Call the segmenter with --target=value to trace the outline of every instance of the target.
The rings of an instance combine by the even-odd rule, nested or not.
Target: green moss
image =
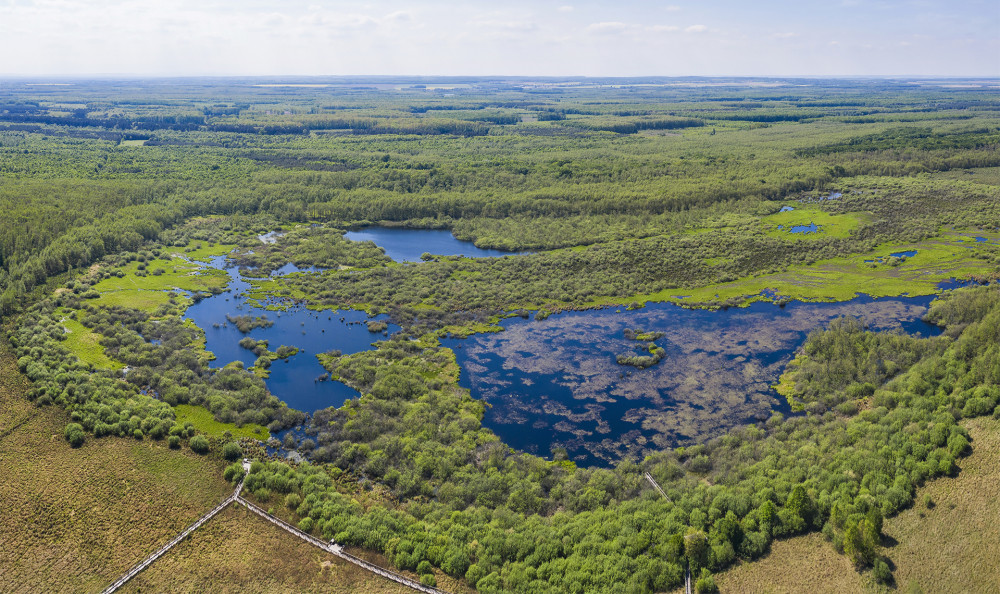
[[[869,217],[863,213],[853,213],[834,215],[824,211],[815,205],[796,205],[793,210],[781,212],[762,218],[768,235],[785,239],[801,240],[819,237],[847,237],[864,222],[868,221]],[[791,233],[791,228],[797,226],[807,226],[814,223],[821,228],[815,233]]]
[[[97,368],[106,369],[122,369],[125,365],[106,356],[104,349],[99,343],[100,336],[84,326],[80,322],[70,319],[65,319],[61,322],[68,332],[63,344],[81,360],[92,365]]]
[[[636,300],[693,303],[720,303],[735,299],[754,297],[766,289],[775,291],[779,296],[807,301],[842,301],[851,299],[860,293],[877,297],[896,296],[907,294],[912,296],[931,295],[940,292],[936,285],[945,280],[983,273],[986,268],[983,261],[975,256],[982,250],[996,250],[995,246],[965,242],[959,232],[954,232],[913,244],[888,244],[866,254],[826,259],[810,265],[791,266],[784,272],[740,279],[693,289],[672,289],[655,294],[636,296]],[[887,257],[889,253],[916,250],[918,255],[906,259],[897,265],[865,262]],[[998,234],[978,233],[993,241]],[[630,300],[619,300],[619,304]]]
[[[101,307],[125,307],[147,311],[155,311],[159,306],[169,304],[170,298],[167,292],[138,290],[123,290],[103,294],[90,302]]]
[[[145,276],[138,276],[140,262],[133,262],[124,267],[125,276],[121,278],[114,277],[105,279],[93,286],[100,293],[129,290],[167,291],[177,289],[188,291],[206,291],[227,286],[229,276],[224,271],[206,268],[179,258],[151,260],[145,264]],[[159,274],[154,274],[154,271],[163,271]]]
[[[178,424],[191,423],[198,432],[215,437],[222,437],[227,430],[236,438],[246,437],[264,441],[269,439],[270,435],[266,428],[259,425],[249,424],[239,427],[231,423],[223,423],[216,420],[210,411],[203,407],[194,405],[176,405],[174,410]]]
[[[184,251],[183,255],[190,260],[201,262],[208,262],[211,258],[228,254],[234,250],[237,246],[233,244],[211,244],[204,242],[192,242]]]

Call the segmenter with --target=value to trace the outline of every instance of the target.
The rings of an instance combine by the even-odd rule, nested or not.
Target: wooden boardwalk
[[[418,591],[428,594],[449,594],[445,591],[426,586],[399,574],[392,572],[345,552],[342,546],[333,542],[324,542],[302,531],[288,523],[269,514],[264,510],[241,497],[237,497],[236,502],[246,507],[251,511],[286,531],[319,548],[329,552],[342,559],[369,571]]]
[[[282,520],[273,516],[240,496],[243,488],[242,479],[231,496],[203,516],[177,536],[134,567],[104,590],[101,594],[111,594],[117,590],[149,566],[193,532],[232,503],[237,503],[282,529],[315,546],[361,568],[418,591],[428,594],[449,594],[445,591],[426,586],[399,574],[390,571],[345,552],[342,545],[331,542],[322,541]],[[249,471],[250,463],[245,460],[243,464],[245,471]]]
[[[221,503],[203,516],[169,542],[134,567],[104,590],[101,594],[110,594],[114,592],[162,556],[198,528],[220,512],[239,497],[243,486],[243,480],[241,480],[234,493]],[[249,463],[244,462],[245,471],[249,469]]]
[[[655,480],[649,472],[644,472],[644,477],[660,494],[667,502],[672,502],[660,486]],[[685,563],[685,594],[692,594],[692,589],[690,567],[690,563]]]

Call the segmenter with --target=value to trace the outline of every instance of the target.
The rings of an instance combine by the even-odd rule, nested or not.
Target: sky
[[[1000,0],[607,0],[603,1],[543,0],[428,0],[353,2],[329,0],[0,0],[0,75],[35,76],[123,75],[162,76],[218,75],[422,75],[615,76],[1000,76]]]

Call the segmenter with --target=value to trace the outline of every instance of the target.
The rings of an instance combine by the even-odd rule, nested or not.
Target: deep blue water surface
[[[372,241],[382,248],[391,259],[398,262],[420,262],[422,253],[429,253],[435,255],[460,255],[470,257],[498,257],[517,254],[517,252],[478,248],[471,242],[458,240],[447,230],[405,229],[373,226],[356,231],[348,231],[344,235],[347,239],[355,241]]]
[[[702,442],[741,424],[767,419],[775,411],[789,413],[789,406],[771,387],[810,331],[844,315],[862,317],[875,329],[900,328],[906,332],[939,333],[939,329],[920,320],[933,296],[874,299],[861,295],[848,303],[789,303],[784,307],[764,302],[718,311],[685,309],[671,304],[655,304],[633,311],[606,309],[557,314],[541,321],[512,318],[503,321],[504,332],[442,341],[454,350],[462,370],[460,383],[472,391],[473,396],[489,403],[483,423],[515,448],[545,456],[560,446],[579,464],[608,466],[627,456],[639,458],[653,450]],[[666,350],[666,357],[655,366],[642,370],[617,364],[615,355],[636,352],[637,342],[624,338],[625,328],[666,333],[656,344]]]
[[[272,363],[270,376],[265,382],[269,390],[294,409],[310,412],[332,406],[339,407],[349,398],[359,396],[357,391],[337,381],[315,381],[325,371],[316,358],[317,354],[336,349],[348,354],[372,348],[371,342],[384,339],[384,335],[369,332],[364,322],[373,319],[363,312],[351,310],[339,311],[312,311],[298,305],[284,311],[270,311],[247,304],[244,294],[251,287],[235,268],[228,268],[231,279],[227,292],[204,299],[188,308],[186,315],[205,331],[208,350],[217,355],[212,367],[221,367],[233,361],[241,360],[246,368],[252,366],[257,358],[252,351],[240,347],[238,343],[244,336],[269,341],[269,350],[276,351],[280,345],[299,347],[300,352],[284,361],[278,359]],[[226,319],[227,315],[265,316],[276,323],[270,328],[255,328],[245,335]],[[224,269],[224,256],[212,260],[211,266]],[[281,269],[285,274],[299,270],[287,266]],[[398,330],[398,326],[390,325],[388,333]]]

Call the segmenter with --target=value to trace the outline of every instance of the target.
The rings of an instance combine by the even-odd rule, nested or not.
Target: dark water
[[[244,336],[269,341],[269,350],[276,351],[280,345],[299,347],[300,352],[286,360],[277,360],[272,363],[270,376],[265,382],[269,390],[294,409],[310,412],[332,406],[339,407],[348,399],[360,395],[353,389],[337,381],[319,382],[315,379],[326,372],[316,358],[317,354],[336,349],[348,354],[372,348],[371,342],[384,339],[383,334],[370,333],[364,323],[371,319],[365,313],[351,310],[339,311],[314,311],[298,306],[282,311],[269,311],[249,305],[242,294],[250,287],[235,268],[228,268],[231,279],[228,292],[204,299],[187,310],[186,315],[205,331],[208,350],[217,355],[212,367],[221,367],[233,361],[241,360],[246,368],[252,366],[257,358],[252,351],[240,347],[238,343]],[[245,335],[225,319],[227,315],[265,316],[276,323],[270,328],[255,328]],[[212,259],[211,267],[224,268],[224,257]],[[388,334],[398,330],[398,326],[389,325]],[[283,273],[300,271],[286,266]]]
[[[514,252],[492,249],[480,249],[471,242],[458,240],[447,230],[406,229],[379,227],[375,226],[356,231],[347,231],[344,236],[348,239],[355,241],[372,241],[382,247],[390,258],[398,262],[420,262],[422,253],[429,253],[435,255],[460,255],[470,257],[498,257],[518,254]]]
[[[890,253],[888,257],[903,258],[910,258],[915,256],[918,254],[918,250],[910,250],[906,251],[902,251],[898,252]],[[866,263],[884,263],[885,258],[880,258],[865,260]]]
[[[807,225],[792,226],[790,230],[791,233],[813,233],[818,232],[819,228],[815,223],[811,223]]]
[[[789,413],[788,404],[771,387],[811,331],[842,315],[864,317],[873,329],[899,329],[931,335],[940,330],[920,321],[933,297],[871,299],[863,296],[844,303],[812,303],[792,302],[783,307],[764,302],[718,311],[684,309],[671,304],[652,304],[634,311],[608,309],[558,314],[540,322],[513,318],[502,322],[505,332],[442,341],[454,350],[462,369],[461,384],[471,389],[473,396],[490,403],[483,423],[513,447],[546,457],[557,447],[567,448],[570,458],[584,465],[610,465],[627,456],[640,458],[648,451],[702,442],[741,424],[767,419],[775,411]],[[624,337],[625,328],[666,333],[655,343],[667,352],[661,363],[643,370],[617,364],[615,355],[635,352],[637,343]]]

